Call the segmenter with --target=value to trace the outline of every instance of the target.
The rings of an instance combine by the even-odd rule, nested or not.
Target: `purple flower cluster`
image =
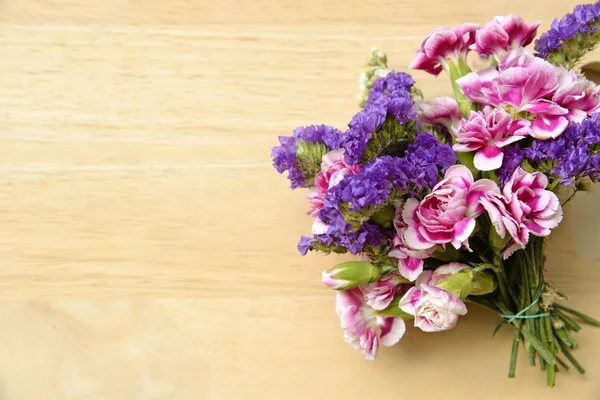
[[[357,174],[348,176],[328,193],[325,199],[325,205],[320,214],[320,218],[325,222],[331,224],[334,220],[339,221],[341,204],[347,204],[349,211],[360,211],[367,207],[378,206],[386,202],[389,198],[393,190],[400,192],[414,193],[415,189],[431,189],[439,180],[440,174],[443,175],[447,168],[456,163],[457,159],[455,154],[449,145],[441,143],[431,133],[421,133],[409,147],[402,158],[389,156],[382,156],[367,165]]]
[[[386,96],[393,96],[398,91],[404,92],[410,90],[415,83],[413,78],[408,74],[401,72],[397,73],[392,70],[389,74],[376,80],[370,90],[368,100],[365,107],[368,107],[381,97]],[[402,97],[405,93],[401,93]]]
[[[525,151],[521,148],[519,142],[506,148],[504,152],[504,157],[502,166],[496,170],[496,174],[502,186],[504,186],[509,180],[513,174],[516,169],[518,168],[525,157]]]
[[[571,123],[563,134],[555,139],[543,141],[535,141],[531,147],[525,150],[526,157],[535,162],[553,162],[554,166],[551,172],[559,177],[559,182],[566,185],[572,184],[579,178],[587,176],[597,178],[600,173],[600,156],[598,149],[600,142],[600,114],[595,114],[580,123]]]
[[[329,248],[336,247],[343,247],[352,254],[358,254],[362,252],[367,245],[373,248],[378,248],[385,243],[390,240],[378,226],[370,223],[364,223],[358,231],[340,231],[336,226],[332,226],[326,234],[317,235],[313,238],[302,236],[298,244],[298,251],[303,255],[314,248],[319,244],[327,245]]]
[[[416,106],[409,91],[405,88],[401,88],[388,93],[378,92],[377,98],[365,106],[364,110],[356,114],[348,125],[350,127],[345,134],[342,146],[346,151],[346,162],[352,165],[360,163],[365,149],[372,138],[383,125],[387,119],[395,119],[400,124],[405,124],[410,121],[415,121],[416,117]]]
[[[577,5],[573,12],[565,15],[560,19],[555,19],[551,25],[551,29],[543,34],[535,43],[535,49],[541,56],[545,57],[549,54],[561,48],[565,42],[574,38],[578,33],[585,34],[591,34],[596,32],[599,27],[591,26],[600,20],[600,1],[593,4]]]
[[[290,180],[292,189],[306,186],[306,180],[310,177],[305,177],[298,163],[297,157],[298,141],[305,141],[311,143],[324,143],[330,151],[340,148],[342,139],[342,132],[332,127],[324,125],[311,125],[313,126],[300,127],[296,128],[291,137],[281,136],[279,138],[280,146],[273,147],[271,155],[273,160],[273,165],[280,174],[288,170],[288,179]]]
[[[361,224],[357,229],[350,224],[344,214],[345,211],[363,213],[366,221],[377,207],[389,201],[393,192],[403,195],[413,195],[418,190],[432,188],[448,168],[458,160],[450,145],[441,143],[431,133],[420,133],[405,153],[404,157],[382,156],[368,164],[357,174],[347,176],[337,185],[330,190],[324,200],[324,206],[319,213],[319,217],[328,227],[327,233],[310,238],[303,236],[298,245],[298,250],[303,254],[314,248],[317,243],[343,247],[353,254],[357,254],[367,245],[377,248],[391,239],[391,235],[379,226],[368,222]]]

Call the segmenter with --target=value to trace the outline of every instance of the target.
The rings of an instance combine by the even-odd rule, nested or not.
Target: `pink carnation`
[[[507,50],[526,46],[532,42],[536,35],[540,22],[528,24],[518,15],[512,14],[505,17],[496,17],[491,21],[485,24],[484,27],[477,31],[475,37],[475,44],[470,46],[474,50],[480,55],[485,56],[493,55],[500,58]]]
[[[403,235],[405,243],[411,248],[419,250],[426,250],[438,245],[452,244],[458,250],[464,245],[468,248],[468,239],[475,227],[475,219],[483,210],[478,200],[492,188],[497,186],[493,181],[485,179],[480,180],[475,184],[472,174],[465,165],[455,165],[448,169],[444,177],[421,202],[414,199],[408,199],[404,207],[402,216],[407,228]]]
[[[469,50],[469,46],[473,44],[475,40],[475,32],[481,26],[471,23],[466,23],[453,29],[442,27],[436,29],[425,38],[417,52],[416,58],[412,61],[409,67],[413,69],[422,70],[434,75],[438,75],[447,61],[445,60],[452,59],[465,58]]]
[[[503,161],[503,153],[502,148],[507,145],[522,139],[530,134],[530,122],[524,119],[513,120],[510,114],[499,108],[495,109],[491,107],[487,106],[482,111],[478,112],[471,111],[469,119],[464,119],[460,121],[460,125],[455,134],[457,142],[452,148],[457,152],[466,152],[477,151],[474,158],[474,164],[477,169],[483,171],[495,170],[501,166]]]
[[[414,324],[417,327],[426,332],[435,332],[452,329],[456,326],[459,316],[467,314],[467,309],[464,303],[454,295],[440,288],[423,283],[431,279],[432,271],[425,271],[426,277],[417,279],[417,285],[408,290],[399,302],[399,306],[401,310],[415,317]]]
[[[451,132],[453,133],[462,117],[457,101],[455,99],[448,97],[438,97],[433,100],[431,105],[424,103],[419,104],[420,111],[418,114],[418,119],[422,122],[428,124],[440,124],[446,127]]]
[[[401,275],[412,282],[423,272],[424,261],[423,260],[431,256],[435,248],[416,250],[407,245],[405,240],[404,235],[408,226],[404,221],[402,217],[404,207],[404,203],[397,208],[394,224],[397,232],[392,243],[392,247],[388,254],[391,257],[398,258],[398,270]]]
[[[525,111],[534,115],[531,127],[531,135],[539,139],[554,138],[561,134],[565,129],[572,114],[566,107],[553,101],[552,97],[561,85],[561,81],[569,78],[565,74],[565,70],[555,66],[535,56],[523,48],[508,51],[502,59],[498,71],[494,68],[488,68],[475,72],[470,73],[456,81],[468,100],[481,104],[514,108],[515,113]]]
[[[361,285],[360,288],[366,301],[366,304],[376,310],[382,310],[389,306],[396,294],[398,286],[402,281],[398,275],[392,273],[383,277],[377,282]]]
[[[559,225],[562,219],[562,209],[558,197],[551,191],[545,189],[549,183],[546,176],[539,172],[529,173],[518,167],[504,187],[502,191],[488,192],[486,196],[481,198],[480,202],[489,214],[492,223],[500,237],[505,238],[507,233],[511,235],[512,241],[508,244],[503,256],[506,260],[515,250],[526,247],[530,234],[541,237],[550,235],[552,229]]]
[[[346,342],[352,345],[364,355],[366,359],[372,360],[376,358],[380,343],[386,346],[391,346],[397,343],[403,335],[406,329],[404,320],[398,317],[384,317],[376,315],[373,309],[367,305],[362,293],[358,287],[350,290],[336,292],[336,310],[341,322],[341,326],[344,330],[344,334]]]

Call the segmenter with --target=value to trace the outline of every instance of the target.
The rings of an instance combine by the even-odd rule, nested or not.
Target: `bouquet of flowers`
[[[518,15],[499,16],[482,26],[469,22],[455,28],[440,27],[426,36],[409,67],[436,75],[443,71],[449,75],[455,98],[440,97],[427,104],[409,74],[389,70],[385,54],[374,48],[367,59],[368,69],[361,77],[360,111],[351,119],[345,132],[326,125],[298,127],[290,137],[281,137],[271,154],[278,173],[287,172],[292,188],[308,188],[309,215],[314,217],[311,237],[302,236],[297,248],[303,256],[309,251],[358,255],[358,261],[344,262],[322,273],[322,282],[336,291],[336,308],[346,340],[369,359],[375,359],[380,345],[393,346],[403,337],[407,320],[427,333],[452,329],[471,303],[481,306],[502,317],[497,330],[506,325],[515,331],[508,374],[513,378],[518,350],[521,343],[533,366],[537,362],[546,375],[548,386],[555,385],[555,373],[571,364],[581,373],[585,372],[571,353],[577,346],[573,333],[581,330],[581,321],[600,327],[600,322],[562,304],[565,295],[544,279],[546,239],[563,219],[562,207],[579,191],[589,191],[600,173],[600,89],[575,67],[579,61],[600,39],[600,3],[577,6],[573,12],[552,23],[551,29],[535,41],[534,52],[524,48],[535,40],[539,23],[527,23]],[[467,56],[474,53],[488,66],[473,71]],[[557,193],[569,190],[570,197],[561,204]]]

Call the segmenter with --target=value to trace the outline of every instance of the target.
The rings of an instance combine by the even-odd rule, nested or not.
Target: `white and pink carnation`
[[[507,233],[513,238],[502,255],[506,260],[514,251],[525,247],[529,240],[529,234],[541,237],[548,236],[555,227],[561,222],[563,213],[558,197],[551,190],[546,190],[548,179],[545,175],[539,172],[529,173],[519,167],[515,171],[502,190],[487,193],[486,197],[480,199],[481,205],[485,208],[496,231],[500,237],[505,238]]]
[[[481,104],[508,108],[513,113],[527,112],[533,115],[531,126],[531,136],[540,139],[555,138],[565,130],[569,121],[580,121],[586,116],[598,110],[600,106],[600,99],[596,85],[561,67],[557,67],[542,59],[535,56],[525,48],[517,48],[506,53],[502,59],[498,68],[491,67],[470,73],[456,81],[460,89],[470,101]]]
[[[479,180],[475,183],[471,172],[465,165],[454,165],[447,170],[444,177],[421,202],[411,198],[406,201],[402,214],[402,218],[407,227],[403,235],[404,242],[412,249],[421,250],[429,250],[438,245],[452,244],[458,250],[464,246],[469,249],[468,240],[475,227],[475,218],[484,211],[478,200],[492,188],[497,186],[493,181],[486,179]]]
[[[469,50],[469,47],[475,42],[475,33],[481,26],[471,23],[465,23],[452,29],[445,27],[438,28],[429,34],[423,41],[414,60],[410,63],[409,68],[425,71],[434,75],[438,75],[446,64],[448,60],[461,58],[465,58]]]
[[[435,246],[428,249],[424,249],[419,250],[411,248],[406,242],[404,238],[405,233],[408,226],[404,221],[402,216],[404,209],[404,203],[397,207],[394,225],[397,233],[392,242],[392,246],[388,254],[391,257],[398,258],[398,270],[401,275],[412,282],[423,272],[424,260],[430,257],[435,250]]]
[[[478,112],[471,111],[469,118],[461,120],[459,127],[454,135],[457,142],[452,148],[457,152],[467,152],[476,151],[474,158],[474,164],[477,169],[483,171],[490,171],[501,167],[503,160],[503,147],[527,137],[531,133],[530,122],[523,118],[515,119],[503,109],[486,106],[482,111]]]
[[[475,43],[470,47],[482,56],[494,56],[499,59],[508,50],[526,46],[532,42],[536,35],[540,22],[528,24],[518,15],[512,14],[505,17],[498,16],[486,24],[476,32],[475,39]]]
[[[438,283],[450,275],[468,267],[462,264],[452,265],[440,272],[439,276],[434,276],[434,271],[424,271],[422,275],[417,280],[415,286],[408,290],[399,303],[400,309],[406,313],[414,316],[414,325],[422,330],[426,332],[437,332],[451,329],[455,327],[460,316],[467,314],[467,309],[464,303],[458,298],[444,289],[434,286]]]
[[[362,292],[366,302],[366,304],[376,310],[382,310],[388,307],[395,297],[398,287],[402,283],[402,279],[397,274],[392,273],[386,275],[376,282],[366,284],[359,286]]]
[[[404,320],[398,317],[385,317],[376,315],[372,307],[368,305],[364,296],[360,289],[356,288],[349,290],[336,292],[336,310],[341,322],[341,326],[344,330],[344,334],[346,342],[352,345],[365,356],[365,359],[374,360],[378,353],[380,343],[386,346],[391,346],[397,343],[401,339],[405,332],[406,328]]]
[[[458,103],[455,99],[448,97],[438,97],[433,99],[432,104],[430,105],[424,102],[418,104],[419,112],[417,115],[418,119],[423,123],[430,124],[440,124],[446,127],[449,132],[454,132],[456,129],[460,120],[462,119],[462,115],[459,109]]]

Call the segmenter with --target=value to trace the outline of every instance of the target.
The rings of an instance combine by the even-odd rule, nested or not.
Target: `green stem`
[[[546,370],[547,384],[548,387],[553,387],[555,383],[555,366],[548,366]]]
[[[568,198],[562,203],[561,207],[563,207],[564,209],[564,207],[569,201],[573,199],[577,192],[577,189],[574,189],[572,194],[571,194],[569,198]]]
[[[546,363],[552,366],[556,364],[556,360],[553,354],[548,351],[548,350],[533,333],[526,327],[522,327],[522,331],[524,338],[528,340],[538,353],[540,357],[544,359]]]
[[[559,309],[567,312],[577,317],[594,326],[600,327],[600,321],[568,307],[558,304],[554,304],[553,306]]]
[[[579,373],[584,374],[585,370],[573,356],[568,349],[566,345],[559,341],[560,346],[562,351],[573,366],[577,369]]]
[[[509,370],[508,377],[513,378],[515,377],[516,365],[518,351],[520,334],[520,320],[514,330],[513,341],[510,360]]]
[[[471,110],[475,109],[474,104],[468,100],[456,82],[456,80],[466,75],[471,72],[471,70],[467,63],[466,59],[463,57],[459,57],[458,59],[449,61],[445,66],[450,77],[452,85],[459,108],[464,117],[468,117]]]

